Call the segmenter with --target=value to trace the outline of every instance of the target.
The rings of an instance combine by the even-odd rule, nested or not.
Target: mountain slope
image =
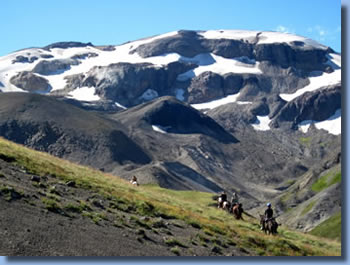
[[[237,192],[246,209],[259,209],[269,201],[276,203],[277,213],[288,215],[288,210],[293,206],[280,204],[278,199],[286,197],[290,191],[295,192],[293,184],[311,175],[320,179],[328,163],[340,167],[340,160],[333,163],[335,157],[341,157],[341,55],[336,53],[330,48],[309,39],[291,34],[258,31],[220,30],[196,31],[180,30],[115,46],[94,46],[90,43],[65,42],[57,43],[41,48],[25,49],[0,58],[0,88],[1,92],[26,91],[48,95],[50,99],[25,95],[20,96],[26,104],[22,105],[15,97],[1,93],[5,110],[0,116],[1,135],[23,144],[127,178],[136,175],[143,184],[149,183],[180,190],[218,191]],[[292,226],[302,230],[309,230],[320,224],[320,220],[311,216],[295,214]],[[330,217],[334,212],[321,203],[312,209],[314,216]],[[317,195],[306,192],[307,196],[292,201],[305,209],[310,198]],[[331,205],[337,205],[341,197],[340,193],[332,192]]]
[[[63,96],[85,101],[111,101],[121,108],[134,106],[161,96],[169,95],[192,104],[199,104],[230,97],[227,102],[239,102],[243,104],[257,103],[265,98],[269,111],[264,116],[269,115],[270,119],[277,115],[282,105],[300,96],[305,92],[322,91],[328,86],[339,86],[341,82],[341,57],[331,49],[312,40],[295,35],[271,32],[229,30],[213,31],[177,31],[127,43],[119,46],[95,47],[90,43],[86,44],[73,42],[53,44],[43,48],[35,48],[19,51],[0,58],[0,83],[3,83],[1,91],[31,91]],[[322,121],[326,120],[334,114],[334,111],[323,116]],[[295,119],[294,114],[288,111],[289,119]],[[297,126],[307,120],[300,120]],[[313,116],[307,113],[303,116]]]
[[[110,121],[98,115],[83,110],[50,97],[35,94],[23,93],[2,93],[0,97],[0,134],[8,139],[55,155],[98,168],[105,168],[109,171],[118,165],[131,162],[138,164],[147,164],[151,159],[142,149],[127,136],[126,129],[119,123]]]
[[[0,232],[3,236],[0,246],[0,253],[7,256],[18,255],[69,255],[73,256],[88,255],[110,256],[129,255],[236,255],[340,255],[340,244],[333,241],[324,241],[319,245],[319,238],[280,228],[280,235],[274,237],[263,235],[256,220],[246,217],[247,221],[236,221],[227,213],[212,206],[212,195],[198,192],[180,192],[163,189],[153,186],[142,186],[136,187],[116,177],[53,157],[47,154],[31,150],[4,140],[0,138],[0,201],[1,224]],[[18,218],[18,211],[20,211],[25,218]]]

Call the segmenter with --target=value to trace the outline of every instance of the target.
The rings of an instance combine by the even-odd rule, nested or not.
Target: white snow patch
[[[309,85],[305,86],[305,87],[298,90],[295,93],[291,94],[280,94],[280,97],[286,101],[290,101],[301,95],[306,92],[314,91],[322,87],[339,84],[341,83],[341,56],[338,54],[332,53],[326,56],[330,59],[327,63],[328,64],[332,66],[334,70],[332,73],[322,73],[321,75],[308,77],[310,82]]]
[[[158,92],[152,89],[147,89],[142,95],[140,98],[145,100],[148,101],[158,97]]]
[[[76,47],[63,49],[61,48],[54,48],[49,51],[45,51],[41,49],[36,48],[19,51],[0,58],[0,82],[4,84],[4,92],[11,91],[23,91],[16,87],[9,82],[10,78],[19,72],[26,71],[32,71],[36,64],[43,60],[69,59],[75,55],[87,53],[96,53],[97,57],[88,57],[83,60],[79,60],[81,64],[73,65],[69,69],[60,74],[45,76],[41,76],[47,79],[52,87],[52,91],[62,89],[67,85],[65,78],[66,76],[88,72],[93,66],[106,66],[113,63],[123,62],[132,63],[151,63],[157,66],[166,65],[174,61],[178,61],[181,56],[175,53],[147,58],[140,57],[137,53],[129,54],[129,50],[136,48],[140,45],[151,42],[158,39],[172,36],[177,34],[177,31],[175,31],[149,38],[127,43],[116,47],[115,51],[103,51],[91,46],[83,47]],[[18,63],[12,64],[12,61],[19,55],[29,57],[37,56],[39,59],[31,63]],[[40,54],[46,54],[54,56],[53,58],[40,58]]]
[[[18,73],[24,71],[31,71],[32,69],[40,59],[36,60],[31,63],[12,63],[16,58],[18,56],[22,56],[30,58],[35,56],[39,58],[43,51],[44,50],[33,48],[19,51],[0,57],[0,81],[3,85],[2,92],[10,92],[19,91],[23,92],[23,90],[15,86],[10,83],[10,79]]]
[[[337,70],[336,70],[331,73],[322,73],[321,75],[313,77],[309,77],[309,81],[310,81],[309,85],[306,86],[296,91],[295,93],[291,94],[280,94],[281,98],[286,101],[290,101],[303,94],[306,92],[309,92],[314,91],[322,87],[339,84],[341,81],[341,69]]]
[[[69,96],[74,98],[75,99],[83,101],[95,101],[100,100],[100,97],[97,95],[95,95],[95,88],[93,87],[80,87],[82,88],[78,88],[72,91],[68,94]]]
[[[226,39],[241,40],[246,41],[250,43],[264,44],[279,43],[286,43],[290,44],[296,41],[302,43],[299,48],[305,49],[312,48],[316,48],[326,50],[327,47],[313,40],[300,36],[292,34],[270,31],[260,31],[238,30],[211,30],[203,32],[198,32],[198,34],[207,39]]]
[[[212,53],[208,53],[204,54],[200,54],[192,58],[182,57],[179,59],[182,61],[194,63],[199,65],[199,66],[184,73],[180,74],[177,78],[178,81],[185,81],[201,74],[208,71],[222,75],[229,73],[243,73],[262,74],[261,70],[258,67],[259,63],[252,60],[248,58],[243,60],[242,57],[229,59],[216,55]]]
[[[329,59],[328,62],[325,63],[329,65],[335,70],[336,70],[340,68],[341,68],[341,55],[339,54],[334,53],[330,53],[325,56]]]
[[[159,39],[170,37],[174,36],[178,34],[178,31],[171,31],[173,32],[163,33],[165,34],[155,35],[157,36],[142,39],[131,42],[132,46],[131,49],[134,49],[141,45],[149,43]]]
[[[304,132],[302,133],[307,133],[308,129],[309,129],[312,122],[311,120],[305,120],[298,124],[298,127],[299,131]]]
[[[158,125],[152,125],[152,129],[155,131],[166,134],[167,133],[167,129],[171,128],[169,127],[165,127]]]
[[[236,102],[238,97],[239,97],[240,93],[238,93],[236,94],[227,96],[223,98],[209,102],[196,104],[191,104],[192,107],[199,110],[206,109],[213,109],[220,106],[230,103]]]
[[[264,131],[270,130],[271,129],[269,125],[269,124],[271,121],[268,116],[257,116],[257,121],[254,123],[252,125],[255,130]]]
[[[246,101],[237,101],[236,103],[239,105],[247,105],[252,104],[252,102]]]
[[[124,109],[128,109],[126,107],[117,102],[114,102],[114,104],[118,107]]]
[[[251,42],[255,41],[256,36],[259,32],[259,31],[239,30],[207,30],[209,31],[202,32],[198,32],[198,34],[207,39],[226,39],[241,40],[239,39],[247,40]]]
[[[299,130],[305,133],[307,132],[311,124],[315,125],[317,129],[323,129],[334,135],[340,135],[341,133],[341,109],[338,109],[333,115],[326,120],[322,121],[317,121],[307,120],[303,121],[300,123],[298,125]]]
[[[183,101],[185,100],[184,95],[185,92],[184,89],[177,88],[176,90],[175,88],[175,95],[178,100]]]

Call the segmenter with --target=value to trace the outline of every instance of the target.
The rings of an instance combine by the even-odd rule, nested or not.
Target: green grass
[[[55,200],[47,198],[42,197],[41,200],[44,205],[46,209],[52,212],[58,213],[62,212],[62,206]]]
[[[174,247],[169,250],[175,254],[175,255],[180,256],[180,249],[178,247]]]
[[[245,216],[245,221],[238,221],[226,212],[213,207],[213,194],[194,191],[178,191],[165,189],[155,185],[142,185],[137,187],[133,186],[127,181],[117,177],[91,168],[78,165],[49,155],[49,154],[32,150],[0,138],[0,155],[7,157],[13,157],[12,163],[24,168],[29,172],[38,176],[54,176],[60,182],[74,181],[77,188],[85,189],[108,200],[110,209],[127,212],[134,215],[156,217],[161,217],[165,219],[175,219],[196,227],[199,235],[199,244],[212,247],[216,237],[223,243],[228,242],[231,238],[237,247],[246,249],[253,254],[259,254],[268,256],[279,255],[341,256],[341,244],[337,242],[290,230],[282,226],[277,237],[263,234],[258,227],[259,220]],[[46,208],[61,211],[76,211],[89,218],[98,225],[105,217],[101,213],[93,212],[87,203],[83,202],[79,204],[61,205],[61,202],[48,198],[41,199]],[[337,181],[341,177],[335,176],[328,182]],[[119,224],[125,226],[122,219]],[[248,240],[255,237],[256,241]],[[317,242],[323,242],[322,246]]]
[[[165,244],[171,247],[175,247],[176,246],[184,248],[188,248],[188,246],[187,246],[178,240],[174,238],[170,238],[165,240]]]
[[[311,137],[300,137],[299,140],[300,143],[305,146],[310,146],[311,142]]]
[[[301,214],[302,216],[308,213],[313,207],[315,205],[316,201],[313,201],[307,205],[303,210]]]
[[[311,187],[312,191],[317,192],[317,193],[327,188],[336,183],[342,182],[341,181],[341,171],[337,171],[333,170],[333,171],[327,173],[318,178],[316,182],[313,183]]]
[[[4,185],[0,183],[0,196],[3,196],[5,200],[10,202],[11,201],[17,199],[18,199],[24,196],[24,195],[23,191],[15,189],[15,188],[8,186]]]
[[[312,230],[311,229],[310,234],[317,236],[323,237],[336,240],[341,241],[341,212],[339,212],[320,224]]]
[[[65,205],[64,205],[63,209],[69,212],[78,213],[82,213],[84,211],[90,211],[92,210],[90,206],[85,202],[84,201],[80,201],[79,204],[75,203],[68,203]]]

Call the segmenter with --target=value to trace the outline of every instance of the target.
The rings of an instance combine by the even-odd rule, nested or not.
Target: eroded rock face
[[[289,102],[281,109],[279,113],[275,118],[273,124],[278,127],[278,124],[285,122],[291,122],[293,127],[299,123],[305,120],[310,120],[321,121],[327,119],[335,113],[335,111],[341,108],[341,88],[340,84],[335,86],[331,86],[324,89],[305,93],[302,95]]]
[[[62,73],[67,70],[69,70],[72,65],[77,65],[81,62],[75,59],[58,59],[56,60],[44,60],[40,62],[33,68],[32,72],[37,73],[43,75],[47,75],[58,74]]]
[[[82,60],[88,58],[96,57],[99,55],[96,53],[90,52],[88,53],[78,54],[71,57],[71,59],[78,59]]]
[[[179,31],[177,35],[152,41],[151,43],[144,44],[129,52],[132,53],[130,54],[137,52],[141,57],[145,58],[153,56],[158,56],[163,54],[170,53],[174,52],[186,57],[193,57],[201,53],[205,53],[210,51],[202,45],[198,35],[195,31]]]
[[[328,50],[323,50],[314,48],[304,49],[299,46],[302,44],[296,45],[289,45],[285,43],[280,43],[258,44],[259,36],[258,32],[255,41],[224,39],[207,39],[202,37],[195,31],[179,31],[177,35],[155,40],[149,43],[144,44],[131,51],[130,53],[137,53],[144,58],[170,53],[177,53],[186,57],[193,57],[202,53],[212,53],[227,58],[246,57],[261,62],[267,61],[282,68],[295,67],[305,73],[309,73],[313,71],[333,71],[325,62],[327,61],[326,54],[333,51],[329,48]]]
[[[224,82],[223,77],[219,75],[211,72],[205,72],[200,75],[192,79],[189,87],[188,88],[188,102],[192,104],[196,103],[200,103],[209,101],[223,97],[225,95],[223,87]]]
[[[13,60],[12,61],[13,65],[15,63],[31,63],[39,59],[37,56],[28,57],[26,56],[18,55],[20,56],[15,56],[17,57]]]
[[[31,72],[21,72],[11,78],[10,81],[11,83],[19,88],[20,88],[29,92],[41,92],[41,93],[45,92],[49,92],[51,89],[51,87],[46,79],[42,77],[38,76]]]
[[[91,42],[87,43],[76,42],[70,41],[72,42],[59,42],[48,45],[43,48],[43,49],[48,50],[55,48],[59,48],[63,49],[76,47],[80,47],[93,46]]]
[[[148,90],[159,96],[166,95],[175,82],[178,75],[194,67],[193,64],[174,62],[163,68],[154,67],[154,65],[147,63],[138,64],[122,63],[112,64],[105,67],[94,67],[85,75],[78,75],[67,77],[67,87],[75,88],[85,86],[96,88],[96,92],[101,98],[116,101],[125,106],[132,106],[143,102],[150,99],[145,94]]]

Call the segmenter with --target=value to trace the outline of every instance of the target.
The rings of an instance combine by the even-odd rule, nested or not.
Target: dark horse
[[[260,215],[260,224],[262,227],[265,234],[277,234],[278,223],[276,222],[275,218],[273,218],[267,219],[265,222],[265,217],[264,215]]]
[[[239,203],[235,203],[232,208],[232,212],[236,219],[238,220],[242,219],[240,220],[243,220],[242,213],[243,215],[243,211],[242,204],[241,203],[237,204]]]

